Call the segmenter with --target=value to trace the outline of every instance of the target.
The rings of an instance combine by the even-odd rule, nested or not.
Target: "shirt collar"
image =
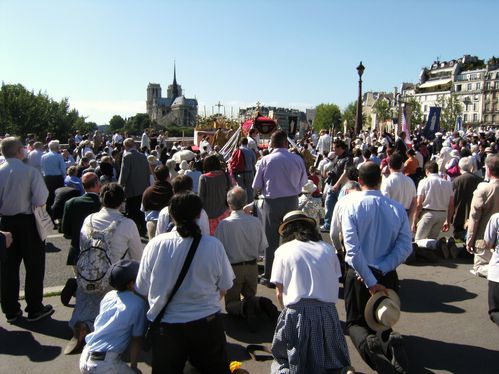
[[[379,190],[367,190],[365,191],[361,191],[363,192],[365,196],[383,196],[382,192]]]
[[[239,210],[235,211],[231,211],[231,214],[229,215],[236,217],[241,217],[246,215],[243,210]]]

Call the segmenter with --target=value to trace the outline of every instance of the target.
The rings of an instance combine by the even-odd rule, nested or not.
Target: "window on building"
[[[470,83],[467,84],[467,89],[468,91],[472,90],[472,84]]]
[[[477,90],[481,89],[481,83],[479,82],[477,83],[476,84],[476,88]]]
[[[468,122],[468,115],[466,114],[463,115],[463,120],[465,123]]]
[[[426,112],[427,110],[427,105],[424,105],[424,107],[423,111]]]
[[[478,122],[478,115],[479,114],[475,113],[473,115],[473,122]]]
[[[492,115],[492,123],[495,123],[496,117],[495,115]]]
[[[463,86],[460,85],[456,85],[456,92],[460,92],[461,91],[461,87]]]
[[[478,110],[476,108],[476,103],[474,103],[473,106],[473,111],[474,111]]]

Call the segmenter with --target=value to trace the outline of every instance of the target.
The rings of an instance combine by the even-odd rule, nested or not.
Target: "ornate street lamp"
[[[362,76],[365,69],[365,68],[362,64],[362,60],[359,65],[356,69],[357,69],[359,77],[359,86],[357,104],[357,111],[356,116],[355,131],[356,135],[360,134],[362,127]]]

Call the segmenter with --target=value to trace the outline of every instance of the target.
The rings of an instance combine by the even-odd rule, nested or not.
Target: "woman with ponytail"
[[[202,209],[201,199],[193,192],[174,194],[170,202],[169,214],[175,226],[171,231],[154,237],[145,248],[136,282],[136,291],[148,298],[149,306],[147,317],[150,322],[154,321],[166,304],[177,280],[194,240],[200,240],[185,277],[164,312],[158,332],[152,336],[152,373],[181,372],[187,359],[201,372],[212,373],[230,373],[226,347],[226,340],[220,313],[220,299],[231,286],[235,277],[222,244],[219,240],[208,235],[203,235],[197,223]]]

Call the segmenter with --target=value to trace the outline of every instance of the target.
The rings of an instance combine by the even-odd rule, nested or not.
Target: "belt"
[[[164,335],[165,331],[168,327],[169,326],[182,325],[186,326],[191,325],[198,325],[207,323],[211,322],[216,319],[219,315],[219,311],[215,313],[197,320],[187,322],[183,323],[169,323],[161,322],[160,324],[159,335]]]
[[[446,210],[437,210],[433,209],[423,208],[422,211],[427,211],[442,212],[446,212]]]
[[[106,357],[106,353],[108,352],[96,352],[92,351],[89,353],[89,357],[91,360],[98,361],[104,361]]]
[[[255,259],[252,260],[239,262],[238,263],[230,264],[233,266],[251,265],[255,265],[257,262],[257,260]]]

